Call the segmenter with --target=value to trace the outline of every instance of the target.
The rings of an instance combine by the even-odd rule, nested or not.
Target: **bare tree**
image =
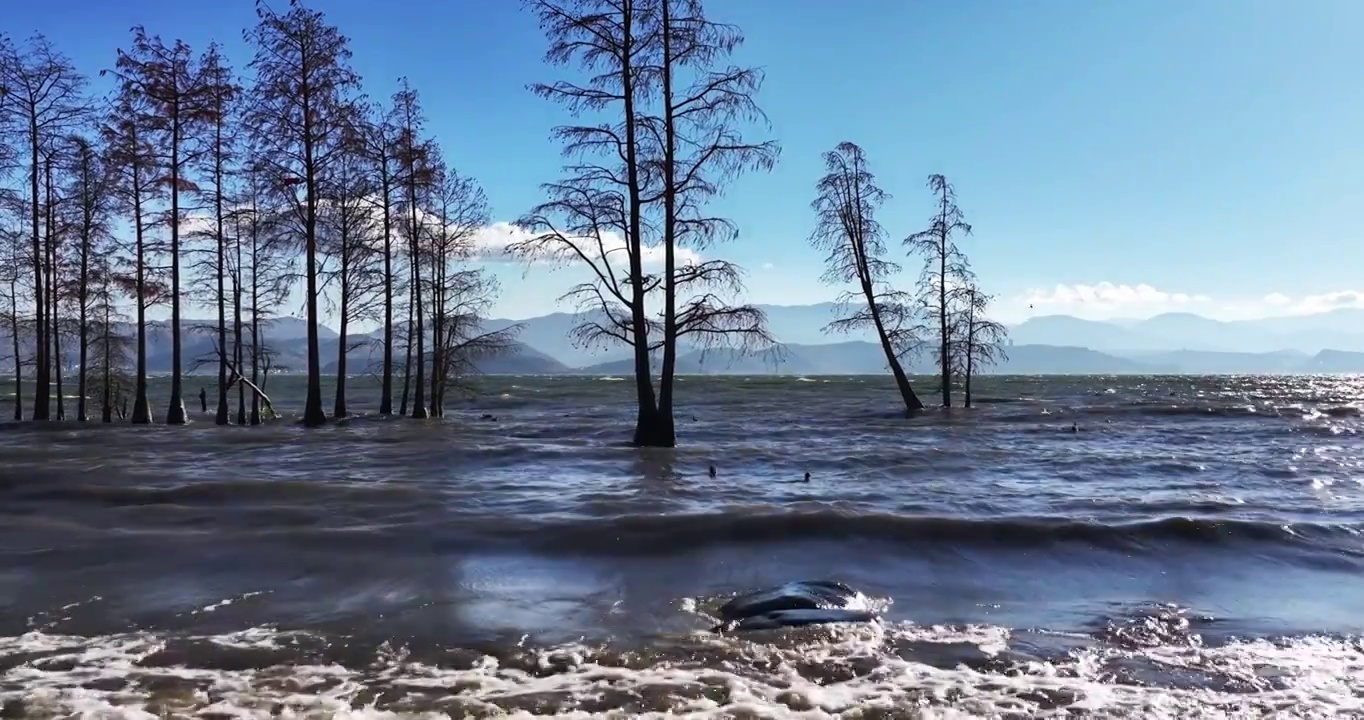
[[[110,165],[114,172],[112,187],[115,206],[130,217],[133,231],[132,274],[123,276],[118,280],[127,295],[133,298],[135,309],[136,340],[135,345],[136,367],[130,421],[134,424],[150,424],[151,414],[147,391],[147,309],[167,296],[158,270],[152,259],[159,249],[158,244],[150,241],[147,208],[161,195],[161,187],[154,183],[156,161],[150,139],[150,129],[145,127],[145,99],[125,85],[106,123],[103,133],[110,156]]]
[[[895,289],[889,279],[900,272],[899,264],[886,259],[885,231],[874,216],[889,196],[877,184],[862,148],[851,142],[843,142],[823,156],[826,172],[817,184],[817,196],[812,205],[818,221],[809,239],[814,248],[827,252],[823,280],[830,284],[855,284],[855,289],[844,292],[839,299],[841,317],[827,325],[824,332],[849,332],[869,327],[875,330],[907,412],[923,409],[923,405],[911,385],[901,361],[918,347],[913,322],[914,300],[908,293]]]
[[[211,231],[216,251],[213,272],[216,281],[217,343],[219,349],[216,425],[227,425],[229,421],[228,393],[227,312],[228,239],[225,230],[228,219],[225,205],[229,194],[228,183],[235,157],[235,129],[236,102],[241,91],[230,68],[217,45],[211,45],[199,62],[206,151],[203,156],[210,179],[213,226]]]
[[[380,255],[376,246],[380,241],[372,214],[373,179],[362,151],[361,128],[357,126],[348,135],[347,148],[324,187],[325,204],[319,228],[319,248],[331,265],[324,275],[324,285],[334,285],[327,298],[338,318],[338,348],[335,397],[333,416],[339,418],[349,416],[346,399],[347,355],[368,342],[367,338],[356,342],[349,333],[353,322],[373,319],[378,309],[384,277],[378,263]]]
[[[123,415],[121,402],[126,392],[126,367],[132,340],[121,329],[124,325],[125,318],[119,307],[118,300],[126,284],[120,282],[120,277],[126,277],[118,267],[122,260],[111,243],[106,243],[91,257],[87,299],[91,321],[90,327],[90,347],[93,356],[90,374],[93,390],[100,396],[101,422],[111,423],[115,414]]]
[[[393,410],[394,330],[395,299],[399,284],[394,248],[395,235],[394,194],[397,177],[396,165],[397,161],[393,127],[378,107],[369,110],[373,118],[363,125],[362,142],[374,176],[374,202],[381,215],[381,224],[383,295],[383,310],[382,365],[380,375],[381,390],[379,414],[391,415]]]
[[[95,334],[93,324],[98,320],[94,313],[95,285],[107,280],[98,276],[102,258],[113,252],[110,226],[111,202],[109,189],[110,171],[102,154],[87,137],[76,135],[69,139],[73,149],[71,186],[68,192],[74,204],[73,222],[77,244],[77,263],[74,293],[78,314],[78,390],[77,421],[87,422],[90,373],[90,346]]]
[[[65,275],[61,262],[62,254],[60,247],[66,227],[58,210],[64,198],[57,191],[57,172],[60,153],[67,149],[62,139],[57,139],[45,150],[43,160],[43,211],[45,240],[43,244],[44,285],[47,295],[45,302],[48,325],[44,334],[51,342],[51,346],[44,351],[52,360],[51,365],[55,382],[55,418],[59,421],[66,420],[63,381],[65,361],[61,342],[64,328],[61,301],[69,298],[69,287],[62,286]]]
[[[497,293],[496,280],[482,270],[463,265],[473,254],[476,234],[489,223],[489,208],[483,192],[472,180],[446,167],[440,176],[432,207],[437,220],[431,236],[428,265],[431,269],[430,300],[432,315],[432,365],[430,411],[433,416],[443,416],[445,399],[450,388],[460,386],[462,378],[473,373],[476,360],[508,352],[520,326],[482,333],[481,325]]]
[[[405,375],[402,407],[406,410],[409,378],[413,380],[414,391],[410,417],[421,419],[429,416],[426,394],[425,357],[425,316],[422,289],[423,238],[428,234],[423,206],[429,205],[437,186],[440,166],[440,148],[424,135],[424,117],[417,92],[410,88],[405,78],[400,81],[400,90],[393,96],[392,124],[396,133],[395,143],[399,182],[403,189],[401,209],[404,214],[410,289],[409,308],[409,326],[407,332],[407,365],[409,369]],[[415,377],[410,373],[415,367]]]
[[[549,42],[545,60],[554,65],[580,65],[589,78],[583,86],[565,80],[531,86],[536,94],[564,105],[572,115],[599,114],[610,122],[559,126],[553,131],[570,163],[565,169],[566,179],[543,186],[549,198],[517,222],[533,236],[508,246],[508,253],[523,260],[582,265],[592,279],[571,288],[562,298],[577,303],[587,320],[575,330],[575,342],[581,346],[621,343],[633,348],[637,409],[634,443],[638,445],[657,445],[662,424],[650,369],[650,333],[658,325],[647,316],[646,297],[661,281],[643,274],[647,177],[639,129],[643,105],[649,92],[641,76],[650,63],[652,18],[650,0],[526,0],[526,6],[534,12]],[[624,270],[615,264],[623,256]]]
[[[13,218],[15,222],[0,224],[0,258],[0,306],[3,310],[6,330],[9,334],[9,351],[12,356],[13,367],[14,401],[13,419],[18,422],[23,419],[22,381],[24,369],[26,365],[24,335],[29,332],[31,323],[20,315],[20,306],[26,300],[24,280],[27,265],[24,255],[24,236],[17,218],[23,213],[17,198],[7,195],[0,197],[0,218]]]
[[[1,121],[6,127],[17,127],[23,136],[28,163],[31,257],[33,280],[35,355],[35,397],[33,420],[48,420],[51,416],[52,399],[51,382],[53,359],[49,348],[51,319],[48,309],[52,292],[43,280],[50,253],[44,246],[40,229],[43,196],[40,190],[43,178],[44,156],[53,144],[76,128],[90,116],[90,106],[84,94],[86,80],[66,57],[58,52],[44,36],[34,35],[23,48],[11,43],[0,45],[0,86],[5,89],[4,117]]]
[[[952,321],[953,343],[953,370],[963,378],[963,401],[965,407],[972,407],[972,379],[977,369],[1008,359],[1003,345],[1007,335],[1007,327],[986,317],[992,297],[981,292],[972,278],[967,277],[967,283],[955,289],[953,294],[954,310]]]
[[[306,8],[297,0],[291,0],[288,12],[280,14],[261,4],[257,6],[258,24],[245,35],[256,51],[251,67],[257,72],[249,120],[261,150],[258,160],[267,179],[265,186],[288,208],[304,247],[307,317],[307,394],[303,417],[304,425],[318,426],[326,423],[321,394],[321,367],[318,332],[318,222],[322,183],[346,150],[343,139],[359,78],[349,67],[350,52],[347,39],[317,11]]]
[[[923,255],[924,262],[919,285],[924,319],[938,330],[938,359],[942,388],[942,407],[951,407],[951,371],[950,302],[953,280],[965,272],[965,259],[955,242],[957,235],[969,235],[971,230],[956,202],[954,189],[945,176],[935,174],[930,176],[927,183],[936,197],[936,211],[928,228],[910,236],[904,242],[911,252]]]
[[[704,252],[716,243],[736,239],[739,229],[728,219],[704,215],[705,204],[721,193],[725,181],[748,169],[771,170],[781,150],[775,141],[745,142],[736,126],[767,120],[754,100],[763,79],[759,70],[723,65],[744,40],[739,28],[708,19],[702,0],[658,0],[656,37],[658,48],[656,72],[661,98],[661,116],[643,124],[652,131],[649,144],[654,151],[650,160],[662,182],[656,200],[661,201],[664,260],[663,287],[663,347],[656,428],[644,444],[674,447],[673,392],[678,345],[684,338],[704,347],[728,345],[744,350],[773,347],[763,312],[752,305],[734,305],[729,301],[743,292],[742,273],[735,264],[717,258],[679,268],[676,255],[682,246]]]
[[[259,152],[254,149],[245,169],[236,211],[242,221],[237,241],[244,246],[243,273],[248,277],[250,326],[250,382],[263,390],[273,356],[268,350],[264,325],[285,301],[295,278],[296,255],[293,251],[295,244],[289,235],[292,225],[287,215],[292,211],[269,204],[278,195],[266,191],[262,183],[268,175],[260,171]],[[258,393],[253,395],[249,424],[258,425],[262,422],[262,395]]]
[[[181,253],[182,193],[197,191],[187,172],[203,150],[194,148],[194,139],[202,136],[202,130],[212,120],[211,105],[208,101],[211,90],[189,46],[178,40],[168,47],[159,36],[148,36],[142,27],[134,27],[132,48],[126,52],[120,50],[115,71],[125,88],[142,98],[144,113],[138,121],[158,138],[158,165],[166,172],[159,183],[166,187],[169,200],[167,223],[169,238],[172,363],[170,398],[165,421],[169,425],[183,425],[187,420],[183,399]]]

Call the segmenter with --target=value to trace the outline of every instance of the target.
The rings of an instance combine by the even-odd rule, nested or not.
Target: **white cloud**
[[[479,260],[486,262],[505,262],[518,260],[505,254],[505,249],[513,243],[531,238],[531,233],[509,222],[497,222],[480,230],[475,237],[475,251]],[[604,240],[604,245],[614,264],[625,264],[627,260],[624,238],[614,233],[606,233]],[[661,245],[647,246],[643,250],[643,261],[645,265],[654,267],[661,266],[664,260],[664,250]],[[699,262],[702,256],[690,248],[678,248],[676,252],[676,261],[681,265]]]
[[[769,262],[761,263],[761,269],[766,270],[771,270],[775,267],[773,263]]]
[[[1320,313],[1343,307],[1364,307],[1364,291],[1347,290],[1296,296],[1277,291],[1256,297],[1215,297],[1187,290],[1164,290],[1145,283],[1131,285],[1106,282],[1091,284],[1059,284],[1049,288],[1031,289],[1000,304],[1001,313],[1016,318],[1050,314],[1065,314],[1092,319],[1135,318],[1175,311],[1193,312],[1212,318],[1233,319]]]

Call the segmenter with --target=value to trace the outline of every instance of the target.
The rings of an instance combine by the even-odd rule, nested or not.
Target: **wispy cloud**
[[[1184,311],[1222,319],[1254,318],[1281,315],[1296,315],[1318,313],[1344,307],[1364,307],[1364,291],[1344,290],[1313,294],[1294,295],[1282,292],[1272,292],[1262,296],[1238,297],[1215,296],[1190,290],[1161,289],[1149,284],[1117,284],[1105,281],[1091,284],[1059,284],[1046,288],[1031,289],[1001,303],[1000,310],[1009,316],[1018,318],[1046,314],[1066,314],[1093,319],[1105,319],[1119,317],[1145,317],[1165,312]]]

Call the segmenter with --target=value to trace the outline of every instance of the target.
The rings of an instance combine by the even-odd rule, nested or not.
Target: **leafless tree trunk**
[[[37,34],[22,48],[8,43],[0,49],[4,54],[0,59],[0,87],[4,87],[7,103],[14,120],[23,131],[29,163],[29,200],[35,315],[35,399],[32,419],[43,421],[51,418],[51,381],[53,361],[51,353],[50,288],[44,283],[48,254],[41,237],[41,155],[56,139],[64,136],[89,116],[89,104],[83,93],[87,82],[67,58],[57,52],[46,38]]]
[[[646,177],[639,134],[641,104],[649,88],[640,86],[650,50],[648,0],[527,0],[526,5],[536,14],[550,44],[545,60],[555,65],[579,64],[591,77],[586,86],[564,81],[532,86],[537,94],[565,105],[572,112],[609,113],[614,116],[609,124],[561,126],[553,132],[564,143],[563,152],[575,162],[566,168],[567,179],[544,186],[549,198],[517,222],[534,236],[507,247],[509,253],[526,261],[543,260],[582,264],[593,279],[571,288],[564,298],[575,302],[589,319],[576,330],[575,339],[582,346],[620,343],[633,347],[637,409],[634,444],[656,446],[664,433],[650,371],[650,333],[654,325],[647,316],[646,297],[660,282],[644,275],[643,266]],[[614,265],[620,253],[625,255],[624,273]],[[610,166],[595,164],[593,155],[603,157]]]
[[[105,141],[111,152],[111,166],[120,175],[115,187],[122,209],[132,217],[134,274],[124,282],[135,304],[136,342],[136,362],[133,405],[129,421],[134,424],[151,424],[151,413],[147,393],[147,310],[150,303],[165,294],[152,276],[150,266],[151,249],[147,240],[146,203],[156,193],[150,179],[154,162],[150,147],[144,136],[145,100],[126,83],[104,131]]]
[[[907,412],[923,409],[923,405],[911,385],[900,361],[917,346],[912,319],[913,298],[889,285],[889,279],[900,272],[900,265],[886,259],[885,231],[875,218],[875,213],[889,196],[878,185],[868,166],[863,150],[853,142],[842,142],[833,150],[824,154],[826,173],[817,184],[817,196],[812,205],[817,217],[817,225],[810,238],[813,247],[827,252],[824,281],[831,284],[855,284],[856,290],[844,292],[838,300],[844,315],[826,326],[825,332],[849,332],[870,326],[875,330]]]
[[[963,377],[963,401],[965,407],[972,407],[972,380],[976,370],[1008,358],[1003,346],[1007,333],[1006,327],[1002,324],[987,318],[986,313],[992,298],[979,290],[969,273],[962,285],[954,289],[952,300],[954,309],[951,327],[954,337],[953,370]]]
[[[349,66],[350,52],[347,39],[318,12],[294,3],[283,15],[262,4],[257,6],[258,24],[248,35],[257,52],[252,64],[257,74],[250,118],[262,151],[258,158],[270,178],[269,187],[289,207],[303,240],[306,283],[308,380],[303,422],[309,426],[324,425],[327,420],[322,404],[318,298],[319,291],[317,238],[320,194],[324,183],[344,150],[342,117],[348,116],[359,79]]]
[[[943,407],[951,407],[951,393],[950,300],[952,280],[963,273],[965,260],[955,243],[956,234],[970,235],[971,227],[956,204],[954,189],[943,175],[936,174],[929,177],[928,185],[937,197],[938,208],[928,228],[912,235],[903,242],[912,252],[924,256],[924,266],[920,280],[920,292],[928,321],[936,326],[939,341],[938,352]]]
[[[178,40],[168,48],[158,36],[148,36],[143,28],[135,26],[132,49],[127,52],[120,51],[116,71],[130,91],[141,96],[150,106],[142,118],[144,125],[160,132],[164,140],[162,159],[167,174],[163,183],[168,189],[169,200],[171,337],[172,349],[171,394],[165,419],[167,425],[183,425],[188,421],[183,399],[183,365],[181,263],[182,192],[197,190],[186,171],[196,161],[198,153],[189,150],[189,144],[212,119],[212,105],[209,101],[213,88],[208,84],[188,45]]]
[[[657,30],[653,34],[659,46],[657,73],[662,97],[661,116],[644,125],[652,130],[659,153],[651,162],[660,167],[664,258],[663,356],[660,381],[658,423],[650,445],[671,447],[676,443],[673,413],[674,376],[679,343],[687,339],[703,347],[730,345],[742,350],[771,349],[774,341],[766,331],[764,313],[754,306],[730,304],[742,291],[742,271],[727,261],[714,259],[678,268],[677,253],[684,246],[700,251],[737,237],[737,226],[725,219],[702,214],[707,202],[720,193],[725,180],[746,169],[772,169],[780,152],[776,142],[744,142],[735,126],[766,120],[754,99],[763,78],[758,70],[722,65],[744,39],[738,28],[709,20],[701,0],[658,0]]]

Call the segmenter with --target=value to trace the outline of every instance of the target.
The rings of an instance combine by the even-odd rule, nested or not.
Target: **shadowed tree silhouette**
[[[322,13],[293,0],[287,12],[278,13],[262,3],[257,3],[257,26],[244,34],[256,53],[250,67],[257,73],[246,120],[259,147],[258,164],[266,179],[264,186],[286,207],[304,250],[307,332],[307,391],[302,421],[307,426],[325,425],[327,419],[322,403],[319,337],[318,224],[322,185],[345,151],[344,137],[359,79],[349,66],[351,54],[346,37],[326,21]]]
[[[175,425],[184,424],[187,420],[183,397],[181,253],[182,193],[198,191],[187,171],[203,153],[202,144],[195,141],[211,119],[208,87],[189,46],[178,39],[169,47],[157,36],[148,36],[142,27],[134,27],[132,48],[126,52],[120,50],[115,72],[126,87],[144,100],[141,122],[160,142],[155,144],[158,166],[165,174],[157,179],[167,190],[170,206],[168,211],[172,358],[170,398],[165,423]]]
[[[45,248],[40,229],[43,197],[40,187],[43,176],[44,157],[54,145],[87,120],[92,112],[84,93],[86,78],[42,35],[35,35],[23,46],[13,43],[0,44],[0,86],[5,90],[0,126],[16,130],[21,136],[28,169],[28,199],[33,278],[35,362],[35,397],[32,419],[50,420],[52,405],[51,377],[54,365],[51,347],[51,291],[44,282],[45,266],[50,248]]]
[[[746,142],[735,126],[767,121],[754,99],[763,79],[759,70],[723,64],[744,41],[738,27],[709,20],[701,0],[658,0],[656,10],[648,15],[657,24],[651,35],[656,52],[650,56],[654,65],[645,67],[645,76],[652,76],[660,97],[659,116],[643,118],[650,174],[659,177],[659,192],[645,202],[661,204],[662,243],[664,252],[662,346],[657,422],[641,444],[670,447],[676,443],[673,409],[674,383],[678,345],[685,339],[703,347],[729,345],[744,351],[760,348],[775,350],[762,310],[750,305],[731,304],[743,291],[741,268],[723,259],[710,259],[678,267],[677,255],[683,246],[700,252],[737,237],[739,229],[728,219],[704,215],[706,203],[720,194],[727,180],[748,169],[771,170],[781,151],[775,141]]]
[[[817,196],[812,205],[818,223],[809,240],[815,248],[826,252],[824,281],[831,284],[854,284],[856,289],[843,292],[838,301],[843,316],[826,326],[825,332],[847,332],[869,327],[875,331],[908,413],[924,407],[911,385],[901,363],[903,358],[917,349],[913,318],[915,304],[912,296],[891,286],[889,278],[900,272],[900,265],[886,259],[885,231],[875,218],[875,213],[889,197],[878,185],[868,165],[864,151],[854,143],[844,142],[823,155],[826,173],[817,184]]]
[[[956,203],[954,188],[943,175],[935,174],[929,177],[927,185],[935,195],[937,209],[928,228],[906,238],[904,242],[911,253],[922,255],[924,264],[919,284],[924,322],[937,332],[939,343],[937,349],[943,407],[951,407],[951,356],[950,311],[952,282],[966,272],[965,259],[954,241],[957,235],[969,235],[972,230]]]
[[[650,370],[650,334],[657,326],[647,317],[646,296],[661,284],[660,278],[644,275],[646,172],[639,133],[641,109],[649,90],[641,85],[642,70],[649,62],[652,3],[639,0],[529,0],[524,4],[535,14],[550,44],[544,59],[552,65],[579,65],[589,76],[582,86],[565,80],[532,85],[535,94],[564,105],[572,115],[601,114],[603,123],[556,126],[552,135],[562,143],[564,156],[570,160],[563,180],[542,186],[550,198],[522,217],[517,224],[532,235],[509,244],[507,251],[521,260],[583,265],[591,279],[572,287],[562,298],[574,302],[588,319],[574,330],[575,343],[583,347],[619,343],[632,347],[637,408],[634,441],[637,445],[656,444],[661,422]]]
[[[965,284],[953,290],[952,332],[953,336],[953,371],[963,379],[963,403],[965,407],[972,407],[972,379],[977,370],[1008,358],[1003,345],[1008,333],[1004,325],[986,317],[992,297],[980,291],[972,277],[968,276]]]

